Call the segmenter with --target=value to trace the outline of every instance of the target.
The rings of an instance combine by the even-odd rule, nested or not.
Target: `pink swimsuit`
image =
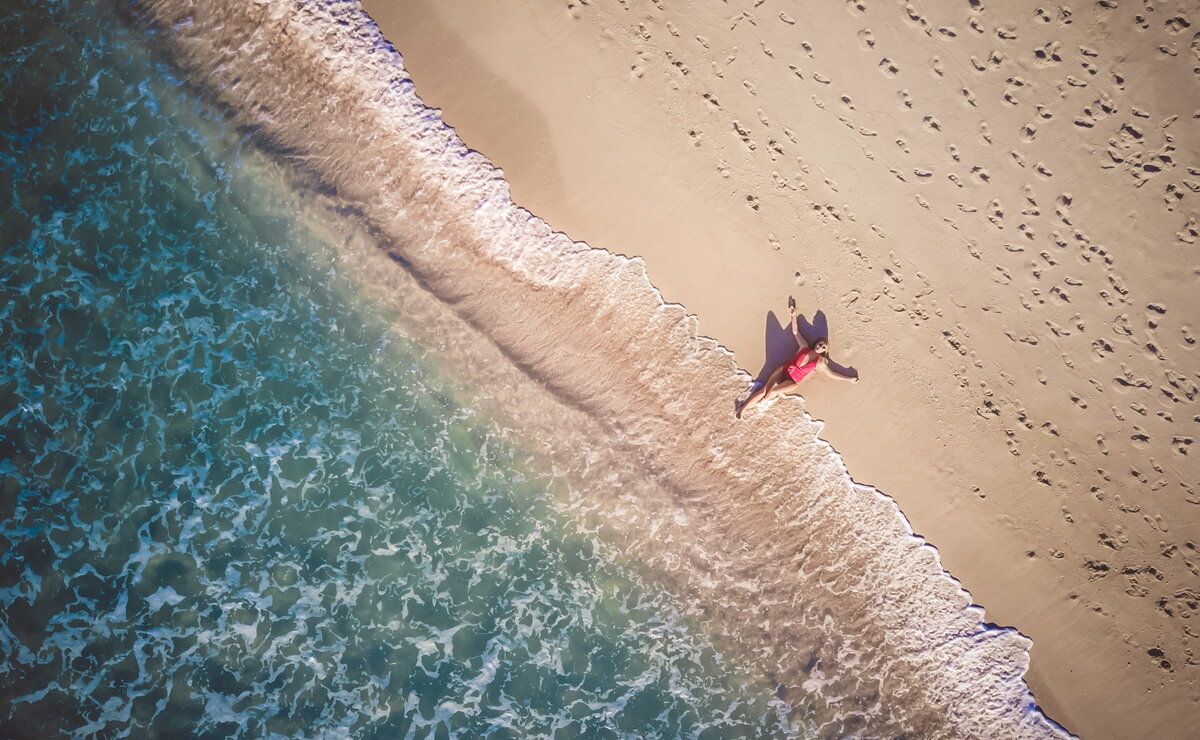
[[[819,360],[819,356],[807,348],[803,348],[792,359],[786,367],[785,371],[793,381],[798,383],[810,374],[817,368]],[[811,361],[803,364],[809,354],[812,358]]]

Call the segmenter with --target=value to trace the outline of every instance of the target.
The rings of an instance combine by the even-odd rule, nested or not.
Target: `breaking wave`
[[[887,495],[853,482],[836,452],[818,437],[822,426],[806,416],[773,414],[741,426],[732,419],[731,404],[749,380],[726,349],[697,333],[697,322],[681,306],[664,303],[641,262],[576,243],[512,203],[504,176],[480,154],[468,150],[435,111],[423,106],[401,60],[356,2],[277,2],[150,0],[135,5],[139,19],[160,35],[175,62],[311,192],[328,217],[348,219],[369,232],[375,254],[346,249],[367,289],[390,301],[388,286],[411,277],[457,320],[465,321],[492,344],[473,354],[466,341],[445,350],[466,380],[488,387],[493,405],[526,437],[550,448],[563,475],[580,479],[602,468],[609,478],[583,486],[580,507],[696,614],[775,682],[798,722],[819,736],[1046,738],[1068,735],[1040,712],[1023,679],[1031,643],[1015,631],[992,627]],[[436,345],[438,317],[421,331]]]

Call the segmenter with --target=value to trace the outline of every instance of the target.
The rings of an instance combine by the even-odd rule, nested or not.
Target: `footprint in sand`
[[[630,67],[631,73],[636,78],[642,78],[645,72],[647,59],[644,53],[639,52],[637,57],[634,62]]]
[[[1182,33],[1187,29],[1191,27],[1191,23],[1182,15],[1177,15],[1168,19],[1164,24],[1170,34],[1176,35]]]
[[[929,24],[911,4],[905,4],[904,11],[906,18],[906,22],[915,27],[926,28]]]
[[[732,122],[732,128],[749,151],[754,151],[757,149],[757,145],[750,136],[749,130],[741,126],[738,120],[734,119]]]
[[[784,190],[798,191],[801,187],[789,179],[781,175],[777,172],[772,172],[772,179],[777,188]]]
[[[1061,43],[1060,41],[1051,41],[1035,49],[1033,53],[1035,58],[1035,65],[1043,67],[1055,65],[1062,62],[1062,58],[1058,53]]]
[[[668,50],[665,54],[669,62],[685,76],[689,74],[689,68],[680,60],[676,59],[674,54]]]
[[[987,205],[987,214],[990,221],[999,228],[1003,228],[1003,221],[1005,214],[1001,202],[997,199],[992,199]]]
[[[869,29],[862,29],[857,34],[860,44],[864,50],[874,49],[876,42],[873,32]]]
[[[1195,244],[1200,238],[1200,224],[1195,216],[1190,216],[1182,231],[1176,232],[1176,237],[1177,241],[1187,244]],[[1200,169],[1189,168],[1190,173],[1200,175]],[[1200,189],[1189,186],[1189,188],[1200,192]],[[1200,115],[1194,115],[1194,117],[1200,117]]]
[[[1056,200],[1057,205],[1055,209],[1055,214],[1064,225],[1071,226],[1070,213],[1070,209],[1073,202],[1073,196],[1069,193],[1062,193]]]

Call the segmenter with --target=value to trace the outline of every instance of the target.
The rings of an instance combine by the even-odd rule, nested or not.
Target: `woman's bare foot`
[[[735,418],[741,420],[743,411],[750,405],[751,398],[753,400],[763,385],[760,383],[756,382],[752,384],[749,395],[743,400],[735,404]]]

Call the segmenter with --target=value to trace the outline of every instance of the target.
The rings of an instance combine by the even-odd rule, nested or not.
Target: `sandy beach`
[[[676,5],[664,0],[473,3],[465,0],[368,0],[363,4],[401,54],[419,93],[467,143],[503,170],[516,202],[575,240],[642,260],[662,296],[698,317],[701,332],[730,349],[749,376],[761,378],[795,350],[787,326],[787,298],[794,295],[809,335],[828,334],[833,360],[861,376],[857,385],[807,380],[802,401],[782,401],[750,411],[745,422],[805,410],[826,424],[821,435],[842,455],[853,479],[890,495],[994,624],[1014,627],[1034,641],[1028,683],[1045,713],[1082,738],[1193,737],[1200,732],[1200,446],[1200,370],[1196,342],[1200,327],[1200,95],[1200,15],[1192,3],[1098,2],[1067,6],[986,1],[802,3],[777,0],[711,1]]]

